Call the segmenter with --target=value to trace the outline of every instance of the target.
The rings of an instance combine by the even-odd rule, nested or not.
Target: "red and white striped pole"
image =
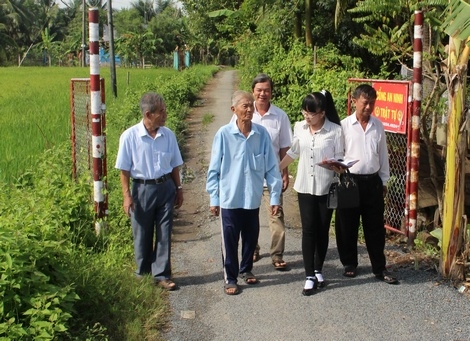
[[[419,155],[420,151],[419,131],[422,95],[423,90],[422,79],[422,60],[423,38],[423,11],[415,10],[414,40],[413,47],[414,51],[413,56],[413,98],[411,120],[411,146],[410,151],[411,155],[410,159],[409,176],[410,181],[409,202],[409,227],[408,242],[409,246],[413,245],[416,235],[418,196]]]
[[[107,214],[106,209],[104,189],[105,157],[106,159],[105,137],[102,130],[103,119],[102,114],[102,102],[101,95],[100,72],[99,49],[99,11],[97,7],[90,7],[89,12],[89,44],[90,66],[90,85],[91,107],[92,133],[93,176],[94,184],[94,201],[96,218],[102,218]],[[101,229],[101,224],[98,220],[95,226],[98,234]]]

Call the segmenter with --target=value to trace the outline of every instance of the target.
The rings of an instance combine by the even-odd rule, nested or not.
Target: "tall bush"
[[[339,115],[345,118],[347,109],[348,78],[355,78],[364,77],[360,69],[361,59],[340,54],[337,48],[332,45],[328,45],[317,50],[315,56],[312,49],[307,47],[300,41],[295,42],[287,49],[280,44],[274,44],[270,41],[260,36],[261,39],[239,44],[243,62],[241,70],[241,86],[246,89],[250,89],[251,80],[260,72],[267,73],[274,81],[274,103],[286,111],[292,123],[303,118],[300,112],[300,106],[303,98],[309,93],[326,89],[332,93]],[[266,51],[269,48],[270,54],[264,54],[259,51]]]

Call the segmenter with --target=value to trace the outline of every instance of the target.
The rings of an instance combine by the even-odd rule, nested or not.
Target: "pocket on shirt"
[[[250,168],[251,169],[255,171],[263,171],[264,174],[264,172],[265,158],[263,154],[257,154],[259,155],[254,155],[251,157]]]
[[[376,140],[369,140],[368,143],[368,148],[373,156],[378,156],[378,141]]]
[[[156,163],[154,166],[158,169],[168,169],[172,168],[171,166],[172,154],[170,153],[165,152],[161,152],[157,154]]]

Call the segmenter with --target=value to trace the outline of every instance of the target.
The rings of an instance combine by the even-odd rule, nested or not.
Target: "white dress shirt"
[[[349,160],[360,160],[350,168],[350,172],[354,174],[371,174],[378,173],[385,187],[390,177],[389,161],[386,141],[386,137],[382,122],[374,116],[370,116],[365,132],[356,116],[355,112],[341,121],[345,142],[345,157]]]
[[[303,193],[320,196],[327,194],[334,175],[334,172],[318,165],[322,160],[330,158],[343,159],[344,153],[344,145],[343,134],[341,126],[331,122],[325,116],[325,121],[321,129],[314,133],[311,132],[309,126],[305,120],[296,123],[294,127],[294,136],[292,146],[287,152],[287,155],[294,159],[299,158],[297,173],[293,189],[299,193]]]
[[[158,128],[158,132],[154,138],[149,135],[142,121],[124,131],[120,138],[119,147],[115,168],[122,170],[129,171],[132,179],[155,179],[172,172],[173,168],[181,166],[183,162],[175,134],[168,128],[164,126]]]

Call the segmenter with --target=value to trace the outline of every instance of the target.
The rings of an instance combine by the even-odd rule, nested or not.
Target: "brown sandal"
[[[287,265],[287,263],[281,259],[275,259],[277,260],[273,260],[272,263],[276,270],[282,270],[286,269]]]
[[[253,255],[253,262],[255,262],[259,261],[261,257],[260,256],[259,250],[255,250],[255,251]]]
[[[165,279],[157,282],[157,285],[162,288],[168,291],[172,291],[176,289],[176,283],[169,279]]]

